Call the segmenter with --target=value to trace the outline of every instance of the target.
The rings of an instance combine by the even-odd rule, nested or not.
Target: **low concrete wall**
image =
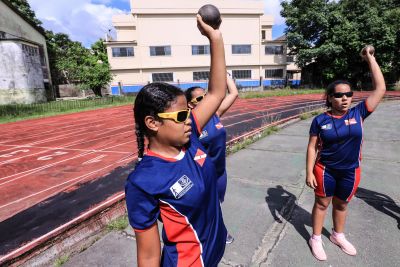
[[[44,88],[37,88],[33,89],[4,89],[0,90],[0,105],[13,104],[30,104],[34,103],[45,102],[47,101],[46,97],[46,93]]]
[[[94,94],[92,90],[84,90],[80,89],[78,85],[74,84],[64,84],[58,86],[59,88],[59,93],[61,98],[66,97],[83,97],[94,96]],[[108,95],[112,94],[111,93],[110,89],[108,87],[104,87],[102,90],[102,94],[103,96]]]

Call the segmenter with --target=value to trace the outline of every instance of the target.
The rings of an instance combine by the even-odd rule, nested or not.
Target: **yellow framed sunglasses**
[[[158,117],[165,119],[171,119],[178,123],[180,123],[184,122],[189,118],[191,110],[189,108],[187,109],[173,112],[157,113]]]
[[[200,102],[204,98],[206,94],[202,94],[204,95],[201,95],[192,99],[190,102],[194,104],[196,104]]]

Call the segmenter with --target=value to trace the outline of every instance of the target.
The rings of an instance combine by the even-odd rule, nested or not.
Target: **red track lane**
[[[11,123],[1,125],[0,134],[0,222],[58,193],[72,190],[87,182],[103,176],[119,166],[125,165],[136,158],[136,137],[134,133],[132,106],[127,106],[117,107],[71,114]],[[239,99],[222,119],[231,139],[235,136],[243,135],[243,132],[235,132],[239,126],[246,127],[248,132],[264,125],[274,119],[281,119],[281,115],[290,113],[297,114],[307,108],[321,106],[324,102],[321,94],[247,99]],[[365,98],[369,93],[356,93],[355,100]],[[387,95],[400,98],[400,94],[389,91]],[[260,124],[260,120],[265,120],[264,124]],[[256,120],[259,125],[255,125]]]

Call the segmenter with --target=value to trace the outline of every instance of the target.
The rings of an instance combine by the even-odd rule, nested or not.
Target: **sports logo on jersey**
[[[357,124],[357,122],[355,118],[352,118],[348,120],[345,120],[345,124],[348,126],[349,125]]]
[[[208,134],[207,130],[203,130],[200,136],[199,135],[199,139],[202,139],[208,136]]]
[[[332,129],[332,124],[328,123],[330,124],[322,125],[321,128],[323,130],[328,130]]]
[[[204,163],[207,156],[207,154],[201,150],[199,149],[198,149],[194,158],[195,161],[202,167]]]
[[[181,178],[170,187],[170,190],[176,199],[180,199],[185,193],[193,187],[193,182],[185,175],[184,174]]]
[[[218,130],[224,127],[221,122],[220,122],[215,125],[215,126]]]

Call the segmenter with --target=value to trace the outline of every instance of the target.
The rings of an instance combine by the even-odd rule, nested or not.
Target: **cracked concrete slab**
[[[286,187],[283,183],[279,185],[272,183],[268,185],[257,185],[240,182],[236,181],[230,181],[225,201],[222,205],[225,223],[230,234],[236,239],[232,244],[227,245],[224,257],[224,262],[236,263],[233,265],[249,266],[251,262],[254,251],[259,247],[264,236],[270,226],[277,218],[278,221],[279,212],[288,202],[290,197],[300,194],[301,188],[291,187]]]
[[[90,267],[94,266],[103,267],[115,266],[126,267],[136,266],[136,244],[132,237],[124,235],[120,232],[110,232],[103,237],[92,246],[88,248],[84,251],[70,258],[63,266],[68,267],[74,267],[78,266],[83,267]]]

